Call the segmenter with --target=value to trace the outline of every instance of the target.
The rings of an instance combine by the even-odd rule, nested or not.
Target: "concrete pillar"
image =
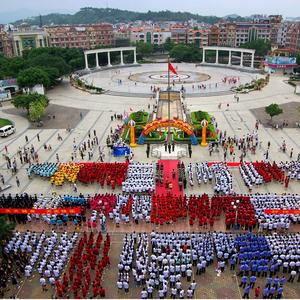
[[[229,51],[228,65],[231,66],[232,61],[232,57],[231,59],[232,55],[232,51]]]
[[[97,69],[100,68],[99,65],[98,53],[95,53],[96,57],[96,67]]]
[[[243,67],[243,52],[241,52],[241,58],[240,63],[240,67]]]
[[[123,65],[124,65],[123,56],[123,52],[121,49],[120,53],[121,61],[120,59],[120,64]]]
[[[217,49],[216,52],[216,59],[215,64],[218,64],[219,62],[219,53]]]
[[[203,47],[203,54],[202,63],[205,63],[205,49]]]
[[[110,55],[110,51],[107,52],[108,56],[108,62],[107,66],[109,67],[113,66],[111,64]]]
[[[89,69],[88,63],[88,59],[87,54],[84,54],[85,58],[85,69],[89,70],[87,69]]]
[[[132,63],[137,64],[136,55],[136,50],[134,50],[134,62]]]
[[[252,52],[251,59],[251,68],[254,68],[254,58],[255,54],[253,53]]]

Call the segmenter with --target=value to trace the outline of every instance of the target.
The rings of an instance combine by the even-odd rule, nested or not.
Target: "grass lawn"
[[[0,118],[0,128],[5,126],[8,125],[12,125],[12,122],[10,120],[6,119]]]

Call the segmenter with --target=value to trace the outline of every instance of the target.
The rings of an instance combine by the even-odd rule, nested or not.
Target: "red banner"
[[[226,162],[224,163],[228,166],[226,167],[238,167],[240,166],[240,162]],[[208,162],[208,166],[210,166],[214,164],[219,164],[222,162]]]
[[[300,209],[266,209],[264,212],[267,214],[273,214],[277,215],[284,214],[300,214]]]
[[[47,214],[55,215],[58,214],[58,215],[65,214],[80,214],[81,210],[81,208],[79,207],[71,207],[67,208],[63,208],[43,209],[37,209],[31,208],[33,209],[17,208],[0,208],[0,214]]]

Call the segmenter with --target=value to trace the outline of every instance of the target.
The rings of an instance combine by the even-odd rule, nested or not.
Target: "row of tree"
[[[57,79],[77,69],[82,69],[84,66],[84,61],[83,50],[79,49],[47,48],[38,48],[24,51],[22,57],[7,58],[0,55],[0,79],[13,78],[17,78],[18,85],[21,87],[32,87],[36,84],[42,84],[47,88],[54,85],[57,81]]]
[[[154,46],[148,43],[139,42],[135,44],[137,48],[137,53],[138,59],[142,59],[143,57],[147,56],[156,52],[169,52],[170,57],[174,59],[177,62],[202,62],[202,49],[193,44],[174,44],[169,37],[166,41],[166,43],[160,46],[154,45]],[[267,54],[270,49],[271,51],[271,43],[268,41],[260,40],[256,40],[244,44],[240,46],[241,48],[254,49],[256,50],[256,55],[261,57]],[[214,56],[215,58],[215,54],[212,50],[211,52],[207,51],[206,54],[206,60],[213,59]],[[221,60],[223,56],[228,56],[228,52],[219,51],[219,57]]]
[[[81,10],[73,14],[65,14],[53,13],[42,16],[43,24],[51,25],[52,24],[93,24],[101,22],[116,23],[124,23],[133,22],[138,20],[147,21],[152,20],[153,22],[164,21],[168,21],[185,22],[192,19],[205,23],[214,24],[220,20],[220,18],[215,16],[202,16],[198,14],[194,14],[189,12],[175,12],[167,10],[161,11],[138,12],[111,8],[100,8],[86,7],[79,9]],[[25,19],[26,23],[33,25],[40,25],[40,17],[37,16]],[[24,19],[14,22],[15,25],[23,24]],[[240,17],[239,20],[246,20]]]

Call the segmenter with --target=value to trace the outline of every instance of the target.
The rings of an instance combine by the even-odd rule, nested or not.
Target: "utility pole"
[[[171,144],[171,137],[170,120],[170,64],[169,66],[170,62],[170,58],[168,55],[168,88],[167,86],[168,92],[168,139],[167,137],[168,144]]]

